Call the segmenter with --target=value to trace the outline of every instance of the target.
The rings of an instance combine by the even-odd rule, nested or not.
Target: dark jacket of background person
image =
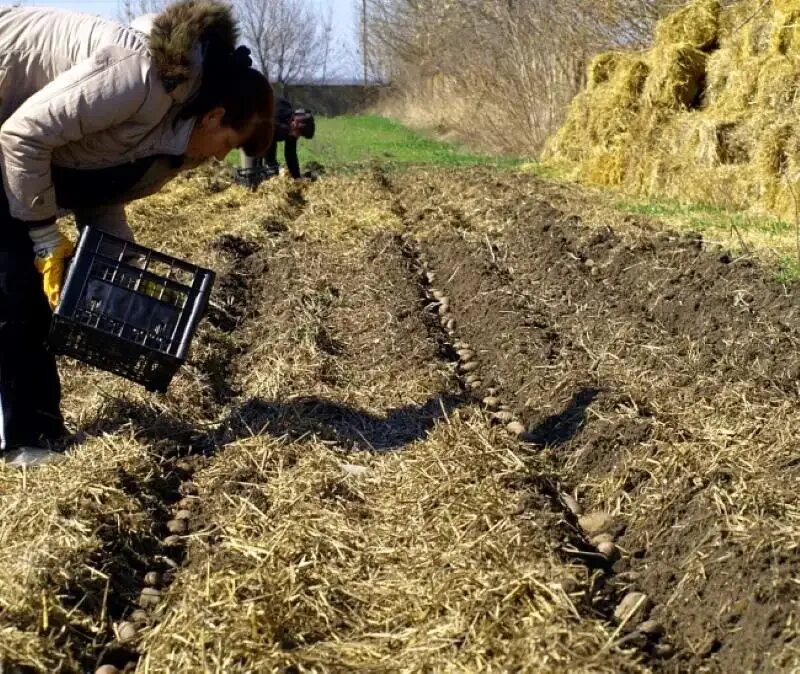
[[[290,124],[294,111],[292,104],[284,98],[276,98],[276,121],[274,132],[273,142],[266,154],[265,158],[268,165],[277,166],[277,142],[284,142],[284,157],[287,169],[292,177],[296,179],[301,177],[299,162],[297,154],[297,138],[289,135],[290,129]]]

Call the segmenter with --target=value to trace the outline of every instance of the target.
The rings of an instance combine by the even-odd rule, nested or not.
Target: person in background
[[[251,67],[248,49],[236,46],[237,28],[228,6],[216,0],[182,0],[135,28],[81,13],[36,7],[0,8],[0,170],[4,187],[0,193],[0,449],[6,462],[27,466],[57,457],[69,438],[60,409],[60,383],[55,359],[46,344],[52,312],[60,296],[66,259],[73,253],[73,246],[57,227],[56,216],[63,208],[74,210],[78,226],[91,225],[132,240],[125,216],[124,203],[154,193],[179,172],[213,157],[222,159],[235,147],[254,155],[263,154],[272,142],[274,107],[272,90],[266,78]]]
[[[300,137],[312,139],[315,133],[315,121],[313,115],[308,111],[302,108],[294,109],[291,103],[284,98],[278,97],[276,106],[275,129],[273,142],[264,158],[266,165],[277,172],[278,168],[277,156],[277,142],[284,142],[284,157],[287,170],[294,180],[302,178],[297,153],[297,142]]]

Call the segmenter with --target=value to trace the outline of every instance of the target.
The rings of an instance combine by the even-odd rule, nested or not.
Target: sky
[[[312,4],[317,4],[323,12],[333,5],[333,43],[343,42],[351,54],[354,50],[355,36],[355,13],[354,0],[311,0]],[[0,0],[0,6],[12,4],[17,4],[54,7],[96,14],[112,19],[118,19],[120,15],[119,4],[118,0],[22,0],[18,2],[12,2],[8,0]],[[357,79],[359,75],[357,66],[352,56],[337,64],[337,73],[344,79]]]

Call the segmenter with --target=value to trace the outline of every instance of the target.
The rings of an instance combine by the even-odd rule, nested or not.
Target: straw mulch
[[[644,222],[613,220],[590,210],[593,194],[578,198],[579,188],[547,186],[535,181],[515,192],[518,180],[473,172],[468,175],[437,174],[409,175],[398,181],[411,218],[428,213],[424,227],[436,270],[444,279],[463,337],[480,348],[482,378],[489,376],[557,463],[559,476],[573,481],[582,503],[612,514],[622,533],[616,542],[626,551],[612,582],[631,583],[651,597],[658,620],[664,621],[679,657],[656,666],[671,671],[795,671],[800,665],[800,631],[796,622],[798,562],[797,451],[800,321],[798,288],[784,288],[772,280],[770,271],[689,235],[648,231]],[[594,397],[579,417],[576,402],[589,389]],[[574,435],[569,430],[576,417],[583,420]]]
[[[519,494],[511,484],[525,467],[510,440],[488,427],[481,411],[456,400],[451,367],[440,359],[421,319],[418,292],[393,235],[402,226],[389,191],[363,180],[338,180],[307,190],[305,207],[290,226],[296,243],[273,263],[263,290],[263,319],[246,327],[248,347],[239,362],[243,405],[233,406],[226,427],[229,444],[196,478],[203,497],[206,527],[191,538],[188,567],[177,578],[155,628],[145,636],[140,671],[266,671],[292,666],[308,671],[453,669],[457,670],[636,671],[635,661],[615,651],[607,626],[582,617],[569,593],[586,575],[553,556],[547,534],[532,526],[537,514],[518,515]],[[279,290],[271,286],[275,275],[285,280]]]
[[[564,167],[574,178],[592,184],[619,187],[627,191],[768,213],[791,221],[795,219],[798,172],[798,134],[795,127],[800,79],[800,41],[797,30],[800,1],[763,2],[759,0],[743,0],[723,6],[716,0],[696,0],[658,24],[652,49],[637,53],[599,54],[589,67],[588,87],[574,99],[562,128],[549,140],[544,157]]]
[[[561,525],[547,502],[520,506],[520,480],[538,465],[505,433],[490,427],[482,410],[465,400],[422,312],[412,268],[395,235],[404,224],[395,198],[377,176],[334,177],[302,189],[278,179],[251,194],[230,185],[222,173],[208,170],[177,181],[168,190],[131,208],[131,218],[142,242],[221,270],[213,311],[238,315],[233,332],[216,319],[204,322],[190,359],[165,396],[151,396],[135,385],[70,362],[62,365],[69,422],[94,433],[64,464],[21,474],[0,468],[4,570],[0,582],[0,663],[40,671],[87,671],[110,660],[146,672],[253,672],[293,665],[307,671],[366,669],[418,670],[641,671],[640,656],[619,646],[613,628],[586,605],[587,570],[556,555],[552,537]],[[162,566],[164,554],[179,562],[162,600],[134,641],[120,644],[118,630],[135,607],[145,572]],[[165,522],[187,478],[200,488],[184,556],[163,545]],[[200,451],[204,456],[185,467],[180,456]]]

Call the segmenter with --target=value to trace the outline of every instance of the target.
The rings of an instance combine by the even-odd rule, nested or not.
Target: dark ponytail
[[[249,48],[240,45],[232,53],[208,52],[204,55],[203,74],[199,91],[181,111],[180,117],[185,119],[202,116],[216,107],[224,108],[223,124],[241,132],[246,131],[251,123],[255,121],[255,127],[243,147],[249,155],[263,154],[269,148],[273,136],[274,102],[273,91],[266,77],[253,68]]]

